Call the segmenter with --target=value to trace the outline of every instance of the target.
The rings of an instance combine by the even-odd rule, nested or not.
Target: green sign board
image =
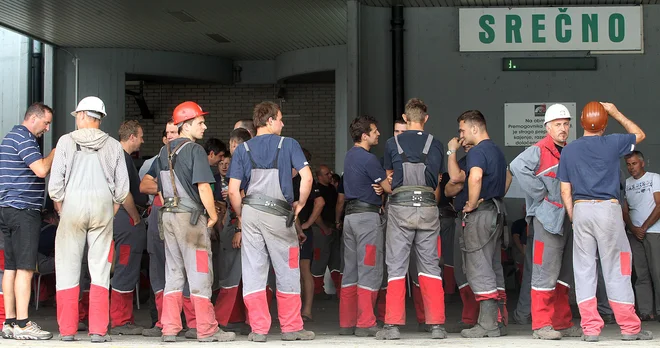
[[[459,13],[460,39],[460,51],[576,51],[580,50],[599,51],[641,51],[643,46],[642,6],[627,6],[625,7],[580,7],[508,8],[460,8]]]

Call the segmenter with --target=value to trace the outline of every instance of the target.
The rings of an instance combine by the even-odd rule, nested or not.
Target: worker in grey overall
[[[527,196],[525,213],[532,218],[535,233],[531,290],[532,329],[534,338],[550,340],[559,339],[565,336],[572,337],[581,337],[582,331],[573,325],[569,301],[569,293],[572,276],[572,232],[569,219],[565,219],[566,212],[561,202],[559,183],[556,174],[562,150],[566,143],[570,129],[570,113],[563,104],[553,104],[546,110],[544,122],[547,133],[546,137],[524,151],[511,162],[511,171]]]
[[[345,170],[343,181],[345,204],[345,217],[343,221],[344,270],[339,308],[340,334],[354,334],[359,337],[374,336],[378,330],[374,309],[383,277],[384,220],[381,215],[382,198],[372,189],[374,184],[384,186],[386,192],[392,192],[384,170],[375,155],[369,152],[372,146],[377,145],[379,134],[376,120],[370,116],[359,116],[350,124],[350,130],[355,146],[347,152],[344,163]]]
[[[304,238],[304,233],[297,234],[294,224],[298,214],[305,204],[311,189],[312,175],[300,146],[294,139],[279,136],[283,126],[282,115],[277,104],[270,102],[263,102],[255,106],[253,119],[257,130],[257,136],[239,146],[234,152],[228,175],[230,179],[228,192],[232,207],[236,213],[241,231],[241,259],[243,278],[243,296],[251,329],[248,340],[258,342],[265,342],[271,325],[271,321],[266,294],[266,287],[270,262],[275,271],[279,320],[282,332],[281,339],[286,341],[315,339],[314,333],[303,329],[301,310],[299,258],[300,247],[298,237]],[[301,174],[301,186],[298,204],[292,208],[293,196],[292,167]],[[241,187],[246,187],[246,195],[243,199],[240,193]]]
[[[489,138],[484,117],[478,110],[465,111],[458,119],[459,127],[459,136],[465,144],[473,145],[467,155],[466,165],[468,200],[463,208],[462,217],[463,230],[461,248],[465,254],[464,268],[468,282],[480,306],[478,322],[473,328],[461,330],[461,335],[466,338],[499,337],[503,331],[497,323],[507,324],[506,302],[503,272],[501,262],[501,251],[504,215],[502,199],[506,193],[508,174],[504,155],[495,143]]]
[[[203,137],[206,128],[204,115],[206,115],[198,104],[188,101],[178,105],[174,110],[173,117],[174,124],[179,127],[180,138],[175,139],[162,148],[158,158],[145,176],[144,181],[158,177],[158,191],[163,200],[163,205],[159,211],[159,229],[165,242],[165,284],[161,322],[163,326],[162,336],[163,342],[176,342],[176,336],[182,329],[180,313],[183,305],[183,290],[187,279],[190,287],[196,320],[197,340],[201,342],[230,341],[235,340],[235,334],[224,332],[218,328],[211,300],[211,288],[213,280],[211,253],[210,230],[217,220],[212,190],[209,184],[214,182],[213,175],[208,165],[207,155],[202,146],[194,142]]]
[[[163,305],[163,293],[165,286],[165,252],[164,241],[161,237],[161,232],[159,229],[159,211],[162,206],[162,200],[157,193],[158,187],[156,180],[144,179],[154,161],[158,159],[160,155],[156,155],[149,163],[145,162],[143,166],[148,165],[148,168],[140,168],[140,192],[149,194],[153,198],[147,220],[147,241],[146,248],[149,255],[149,277],[157,313],[157,321],[152,328],[142,330],[142,335],[146,337],[162,337],[162,324],[161,320]],[[190,298],[190,291],[187,280],[183,292],[183,310],[185,317],[188,330],[184,330],[178,334],[184,333],[186,338],[193,339],[197,339],[196,324],[196,320],[193,305]],[[169,121],[163,133],[162,141],[164,145],[173,140],[179,137],[178,128],[172,121]]]
[[[388,280],[386,304],[385,327],[375,335],[377,339],[400,339],[398,326],[405,325],[405,311],[406,277],[411,253],[415,252],[420,288],[424,304],[426,324],[430,325],[431,338],[446,339],[446,332],[444,328],[445,316],[444,294],[439,259],[441,252],[439,242],[440,221],[435,191],[438,190],[438,178],[443,163],[442,144],[429,133],[424,132],[424,125],[428,118],[427,107],[420,99],[412,98],[406,105],[406,112],[403,116],[408,125],[408,130],[388,140],[385,153],[385,168],[388,172],[393,172],[393,193],[389,198],[386,243],[386,257]]]
[[[635,298],[631,283],[632,259],[630,244],[626,236],[622,210],[619,200],[620,194],[620,158],[632,152],[637,144],[645,139],[645,133],[633,122],[624,116],[612,103],[601,103],[606,112],[624,127],[628,134],[613,134],[602,136],[606,128],[598,128],[581,118],[584,135],[567,145],[562,152],[557,176],[561,182],[560,186],[562,199],[566,210],[573,224],[574,234],[573,261],[577,303],[580,311],[583,340],[590,342],[598,342],[604,323],[597,310],[596,290],[597,286],[597,273],[596,258],[600,258],[607,295],[616,320],[621,329],[622,340],[649,340],[653,338],[652,333],[641,329],[641,322],[635,311]]]
[[[65,341],[73,341],[78,328],[79,313],[78,308],[80,275],[85,244],[88,244],[88,266],[91,277],[90,296],[89,331],[93,343],[111,341],[107,333],[109,314],[109,288],[110,272],[113,259],[113,217],[129,194],[129,179],[121,144],[99,129],[102,118],[106,116],[104,103],[97,97],[87,97],[82,100],[72,115],[76,117],[77,130],[61,137],[57,146],[58,151],[54,159],[49,184],[49,193],[60,216],[55,244],[56,285],[58,310],[57,315],[61,338]]]

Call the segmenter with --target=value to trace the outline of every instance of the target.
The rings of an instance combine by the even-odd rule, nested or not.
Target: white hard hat
[[[75,111],[70,114],[75,117],[78,112],[83,111],[87,111],[89,116],[99,119],[103,118],[107,115],[106,113],[105,106],[103,102],[100,98],[93,96],[89,96],[84,98],[79,102],[77,107]]]
[[[549,122],[558,119],[570,119],[571,117],[569,110],[564,105],[560,104],[554,104],[547,108],[545,115],[544,125]]]

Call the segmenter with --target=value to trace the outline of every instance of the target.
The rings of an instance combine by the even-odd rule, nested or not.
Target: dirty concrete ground
[[[233,347],[271,346],[286,347],[318,347],[325,346],[364,347],[401,346],[410,347],[439,346],[470,347],[503,347],[512,348],[557,347],[569,345],[573,347],[591,346],[606,347],[635,346],[657,346],[660,339],[660,323],[655,321],[643,322],[643,329],[654,331],[659,338],[651,341],[624,342],[620,341],[620,333],[617,325],[606,325],[599,343],[586,343],[577,338],[565,338],[560,341],[544,341],[532,339],[531,332],[531,325],[509,325],[508,336],[496,338],[474,339],[464,339],[458,334],[449,334],[449,338],[442,340],[431,340],[428,333],[418,333],[412,302],[408,298],[407,326],[401,329],[402,337],[399,341],[378,341],[373,338],[362,338],[338,335],[338,300],[323,300],[315,301],[314,322],[305,323],[305,328],[316,332],[316,339],[312,341],[284,342],[280,340],[279,327],[274,315],[274,321],[267,343],[260,344],[247,341],[247,336],[237,336],[236,342],[220,343],[224,346]],[[47,341],[30,341],[0,340],[1,347],[86,347],[92,345],[86,333],[78,333],[79,342],[61,342],[57,333],[56,313],[54,307],[44,307],[35,312],[32,306],[30,315],[43,329],[53,331],[54,339]],[[107,347],[186,347],[202,345],[214,345],[219,343],[199,343],[195,340],[178,339],[176,343],[162,343],[159,338],[148,338],[140,336],[112,336],[113,342],[93,345]],[[460,319],[461,305],[459,297],[455,297],[447,305],[447,327]],[[149,327],[151,323],[148,305],[144,303],[141,310],[135,310],[136,324]],[[508,306],[511,313],[515,307],[516,299],[512,295]],[[579,319],[575,319],[575,323],[579,326]],[[276,313],[274,308],[272,314]]]

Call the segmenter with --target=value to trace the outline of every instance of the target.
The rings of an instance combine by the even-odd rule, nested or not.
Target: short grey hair
[[[637,150],[635,150],[630,153],[624,156],[626,160],[634,156],[636,156],[642,161],[644,161],[644,156],[642,152]]]

